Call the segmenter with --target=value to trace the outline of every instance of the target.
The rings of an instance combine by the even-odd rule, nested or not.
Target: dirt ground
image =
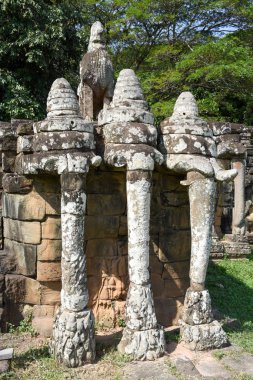
[[[121,329],[105,331],[98,332],[96,337],[97,347],[97,359],[95,363],[86,365],[80,368],[74,369],[68,369],[57,363],[50,356],[48,350],[49,340],[40,336],[32,337],[30,333],[16,334],[1,334],[0,339],[0,348],[14,347],[14,357],[9,371],[1,374],[0,379],[25,380],[103,380],[176,380],[199,379],[203,380],[207,379],[214,380],[226,379],[247,380],[253,380],[253,356],[245,352],[240,348],[232,346],[218,350],[203,352],[193,352],[187,349],[183,344],[172,341],[168,342],[166,349],[167,351],[165,356],[153,362],[135,362],[125,355],[122,355],[117,352],[116,348],[121,336]]]

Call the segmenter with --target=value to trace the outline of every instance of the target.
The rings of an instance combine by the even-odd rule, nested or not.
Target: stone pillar
[[[129,277],[130,283],[126,305],[126,327],[123,332],[123,336],[118,348],[120,352],[132,355],[135,360],[152,360],[164,355],[164,336],[163,329],[157,323],[154,306],[153,296],[151,288],[149,268],[149,239],[150,211],[151,191],[152,171],[136,170],[127,170],[127,202],[128,234],[128,253]]]
[[[234,180],[234,204],[232,222],[232,235],[244,235],[245,233],[245,159],[236,158],[232,163],[233,168],[237,169],[238,173]]]
[[[85,234],[84,220],[86,201],[85,184],[86,178],[86,174],[71,173],[63,173],[61,176],[61,206],[62,242],[62,278],[61,307],[55,320],[51,345],[52,354],[61,362],[70,367],[75,367],[80,366],[95,359],[94,319],[92,311],[87,308],[88,300],[88,296],[86,272],[86,261],[84,251],[84,232]]]
[[[192,240],[191,245],[190,282],[190,287],[187,291],[184,303],[184,309],[181,322],[181,336],[183,341],[189,344],[190,348],[201,350],[217,347],[221,347],[227,343],[227,338],[225,333],[218,322],[213,320],[211,305],[211,301],[209,293],[205,288],[205,281],[208,264],[212,238],[212,228],[214,216],[216,192],[216,183],[214,178],[209,178],[197,172],[188,172],[187,177],[189,188],[190,213],[191,225],[191,236]]]
[[[216,197],[216,184],[213,178],[205,178],[202,174],[195,172],[190,172],[187,176],[188,180],[191,182],[189,188],[190,213],[191,227],[191,257],[190,272],[191,288],[203,291],[204,287],[209,258],[211,244],[212,230]]]

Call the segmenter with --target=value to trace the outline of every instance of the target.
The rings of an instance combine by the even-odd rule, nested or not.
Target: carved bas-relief
[[[88,120],[96,120],[100,111],[108,106],[113,96],[114,84],[114,75],[112,63],[108,53],[107,53],[103,39],[104,29],[103,25],[98,21],[92,25],[88,48],[88,52],[84,55],[80,64],[80,77],[81,81],[78,90],[79,101],[81,113],[84,118]]]
[[[183,341],[189,344],[189,348],[200,350],[221,347],[227,343],[227,338],[219,323],[213,319],[209,292],[205,288],[205,281],[210,252],[216,193],[216,181],[231,181],[237,174],[237,169],[225,170],[221,167],[216,159],[217,153],[216,146],[213,136],[212,131],[204,121],[198,118],[198,111],[196,102],[192,94],[184,91],[179,97],[175,105],[173,115],[161,124],[162,137],[159,149],[163,152],[167,168],[174,171],[187,174],[187,180],[180,183],[189,187],[190,214],[191,228],[191,252],[190,275],[190,287],[186,294],[181,322],[181,336]]]
[[[94,320],[92,311],[87,308],[88,298],[86,271],[86,262],[83,245],[85,231],[84,222],[86,203],[86,176],[90,165],[99,165],[102,159],[93,153],[94,145],[93,125],[80,117],[78,103],[75,95],[69,84],[65,79],[61,78],[54,82],[49,93],[47,103],[47,118],[43,121],[34,124],[33,148],[34,153],[25,155],[21,152],[16,159],[16,171],[23,174],[47,173],[60,175],[61,183],[61,215],[62,257],[61,261],[62,275],[61,306],[54,323],[51,345],[51,352],[59,361],[70,367],[82,366],[86,361],[92,361],[95,357]]]
[[[138,80],[132,70],[126,69],[120,72],[116,85],[112,102],[108,108],[104,110],[99,121],[99,125],[103,125],[105,140],[105,153],[104,158],[107,164],[117,167],[126,167],[127,173],[126,181],[127,191],[128,248],[128,268],[130,284],[126,304],[126,326],[123,331],[123,336],[118,347],[119,351],[133,356],[137,360],[153,360],[164,354],[164,333],[162,328],[158,325],[155,313],[149,270],[149,250],[150,206],[152,175],[155,164],[161,165],[163,161],[162,154],[156,149],[157,133],[156,129],[153,125],[153,116],[149,111]]]

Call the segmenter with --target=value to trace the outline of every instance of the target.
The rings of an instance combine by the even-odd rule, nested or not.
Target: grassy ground
[[[11,370],[7,373],[0,375],[0,380],[84,380],[88,380],[92,379],[97,380],[122,380],[122,367],[131,360],[128,356],[119,354],[116,348],[116,343],[109,346],[98,343],[96,346],[96,355],[97,353],[96,363],[73,369],[64,367],[56,362],[49,354],[48,343],[45,339],[36,340],[36,337],[32,337],[30,333],[24,333],[20,334],[7,334],[9,338],[8,342],[10,346],[14,347],[15,354]],[[23,346],[26,341],[26,347]]]
[[[236,344],[253,354],[253,252],[248,259],[236,260],[232,260],[226,259],[212,263],[209,266],[207,278],[207,288],[209,289],[212,301],[212,306],[218,309],[225,317],[228,321],[227,326],[225,324],[225,329],[227,332],[232,343]],[[238,319],[233,323],[229,323],[229,319]]]

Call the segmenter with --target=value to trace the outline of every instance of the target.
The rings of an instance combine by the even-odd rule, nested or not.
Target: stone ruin
[[[47,99],[47,117],[44,121],[13,120],[9,123],[0,122],[1,158],[1,248],[0,253],[1,329],[5,332],[8,323],[16,324],[27,315],[32,315],[32,323],[39,333],[52,337],[50,347],[52,355],[67,366],[76,367],[95,359],[95,323],[100,327],[114,327],[124,319],[125,325],[118,350],[138,360],[153,360],[164,354],[165,347],[163,327],[180,324],[181,339],[196,351],[220,347],[228,343],[227,336],[212,314],[210,295],[205,286],[205,282],[210,253],[214,257],[246,255],[253,240],[252,181],[253,152],[250,129],[240,125],[218,122],[208,123],[199,118],[197,104],[192,94],[186,91],[179,96],[172,116],[162,122],[158,128],[154,126],[154,118],[147,105],[138,79],[132,69],[120,71],[115,87],[112,64],[103,41],[103,26],[98,21],[92,26],[89,47],[80,64],[79,103],[67,80],[60,78],[53,83]]]

